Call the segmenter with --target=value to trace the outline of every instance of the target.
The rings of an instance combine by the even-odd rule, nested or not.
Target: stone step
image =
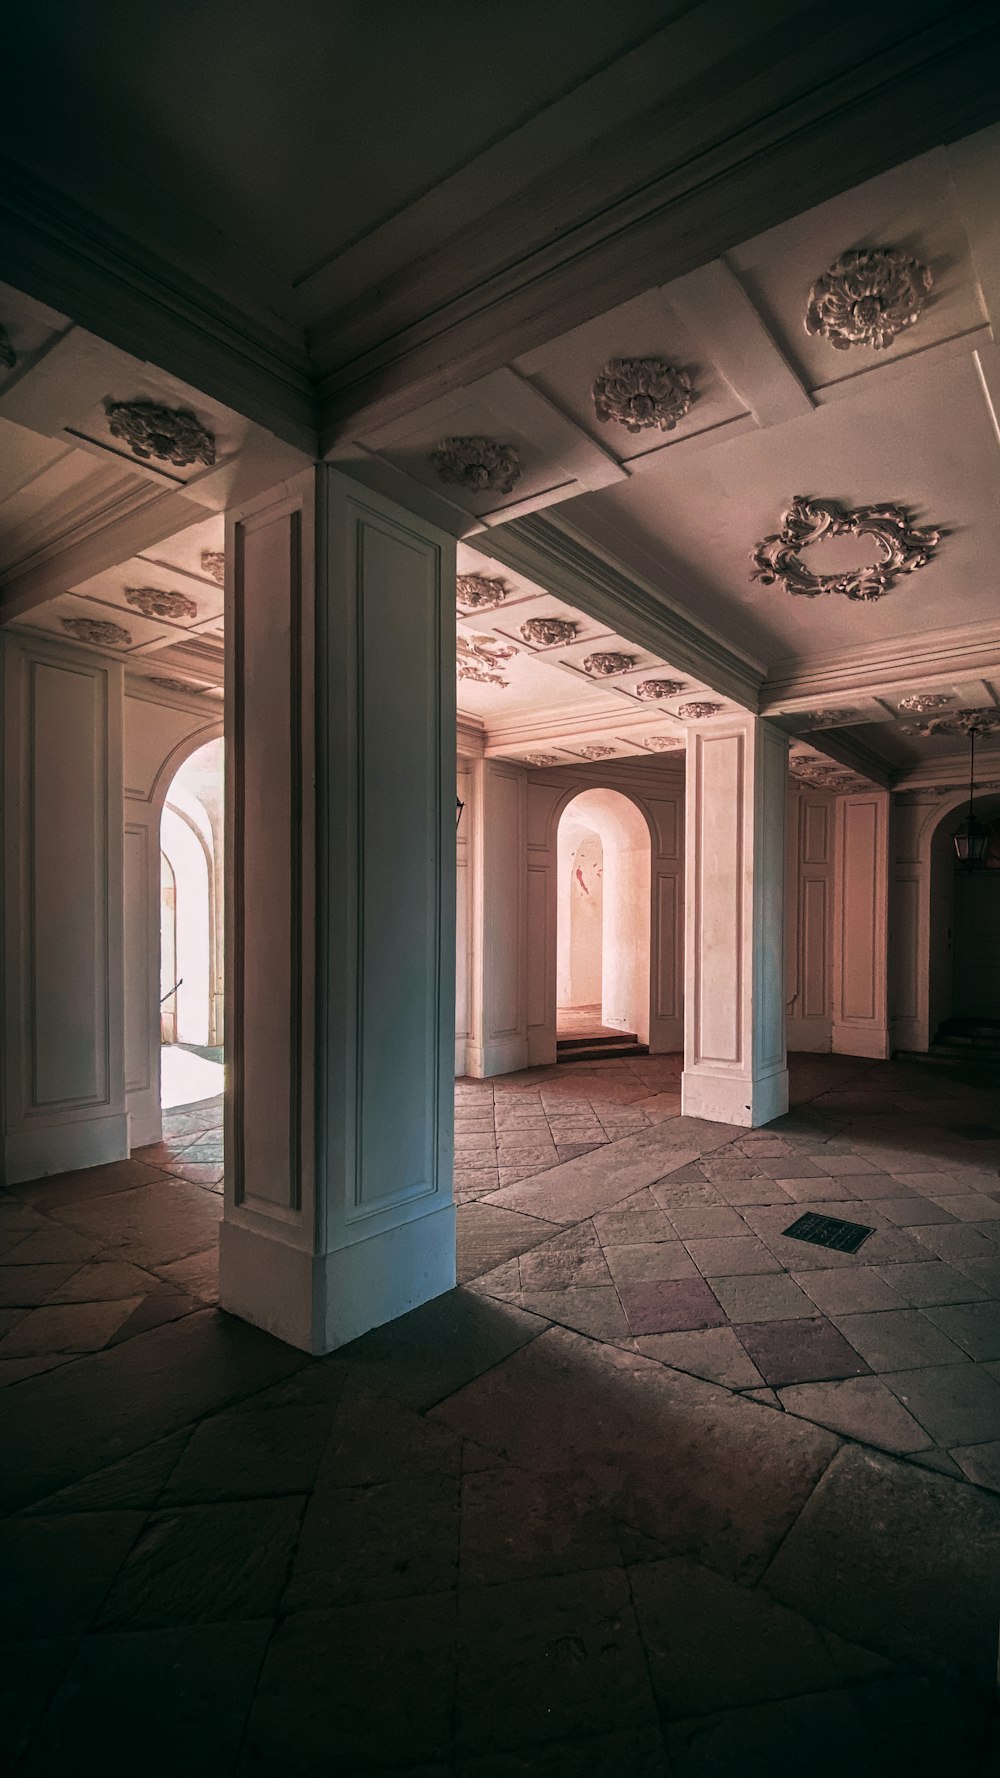
[[[649,1055],[648,1045],[641,1044],[636,1041],[598,1038],[590,1041],[574,1040],[574,1048],[565,1048],[561,1040],[557,1044],[556,1063],[566,1063],[590,1060],[614,1059]]]

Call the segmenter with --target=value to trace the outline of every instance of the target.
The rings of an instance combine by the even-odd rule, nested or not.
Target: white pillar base
[[[683,1072],[681,1078],[681,1114],[755,1129],[785,1114],[789,1104],[788,1068],[783,1068],[755,1079],[726,1073],[713,1073],[703,1068]]]
[[[223,1222],[220,1231],[220,1307],[313,1356],[328,1353],[455,1287],[455,1206],[449,1203],[428,1214],[324,1255],[276,1240],[272,1231],[263,1232],[234,1222]]]

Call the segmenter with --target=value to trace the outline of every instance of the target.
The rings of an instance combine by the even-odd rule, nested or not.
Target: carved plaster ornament
[[[123,647],[131,644],[132,639],[130,631],[118,623],[81,617],[71,618],[60,618],[61,626],[79,640],[96,646],[109,647]]]
[[[846,350],[858,345],[878,350],[890,346],[896,337],[918,319],[933,278],[928,268],[913,257],[897,249],[888,248],[846,252],[813,284],[804,321],[806,333],[825,337],[836,349]]]
[[[10,369],[14,368],[17,359],[17,355],[12,345],[6,328],[0,323],[0,365]]]
[[[155,458],[180,468],[199,463],[209,467],[216,462],[215,438],[202,425],[191,410],[171,409],[149,400],[118,402],[109,400],[104,404],[111,435],[127,443],[134,456],[144,460]]]
[[[565,645],[575,640],[577,628],[577,623],[557,618],[533,618],[526,621],[521,627],[521,634],[524,640],[543,646]]]
[[[796,494],[783,516],[781,532],[765,537],[750,554],[754,569],[749,578],[769,585],[779,581],[790,594],[810,597],[835,592],[857,601],[876,601],[888,590],[897,575],[909,573],[926,564],[941,535],[939,530],[914,526],[901,506],[843,508],[831,500],[812,500]],[[871,539],[882,559],[860,568],[827,575],[812,573],[800,559],[800,552],[821,540],[847,535]]]
[[[505,600],[507,592],[506,585],[502,578],[492,578],[479,574],[458,575],[456,583],[456,600],[459,605],[471,610],[485,610],[497,608]]]
[[[174,678],[150,676],[150,683],[168,691],[186,693],[198,693],[202,688],[193,683]]]
[[[683,746],[683,738],[661,735],[654,735],[645,738],[642,744],[646,749],[655,752],[664,752]]]
[[[950,704],[952,700],[950,695],[930,694],[912,694],[898,701],[898,710],[914,714],[924,714],[941,709]]]
[[[592,385],[592,394],[597,418],[603,422],[618,422],[632,435],[648,429],[672,430],[687,413],[693,400],[692,384],[689,377],[659,357],[611,359]]]
[[[536,768],[555,766],[562,763],[559,756],[545,753],[539,754],[529,754],[523,757],[523,763]]]
[[[457,638],[457,675],[459,679],[485,684],[491,684],[506,689],[510,683],[496,670],[499,665],[515,656],[517,652],[515,647],[498,643],[492,636],[475,636],[471,640],[459,634]]]
[[[590,744],[576,750],[579,756],[589,760],[596,761],[612,757],[616,754],[614,747],[596,744]]]
[[[618,652],[599,652],[591,654],[584,658],[582,665],[587,673],[600,677],[611,677],[618,676],[630,670],[635,663],[632,656]]]
[[[683,682],[678,682],[666,679],[651,679],[639,683],[633,687],[634,695],[643,701],[655,701],[671,698],[683,692],[685,688]]]
[[[181,592],[146,587],[146,588],[125,588],[125,598],[128,603],[147,617],[170,619],[193,619],[197,617],[198,608],[196,602]]]
[[[846,721],[856,716],[857,712],[849,709],[841,710],[822,710],[810,712],[808,716],[808,720],[815,723],[830,726]]]
[[[225,578],[225,551],[202,550],[200,559],[203,573],[220,587],[224,586]]]
[[[678,716],[687,720],[701,720],[718,714],[722,709],[722,705],[712,702],[695,701],[684,704],[678,707]]]
[[[792,755],[789,760],[789,769],[796,778],[815,788],[835,792],[868,787],[857,775],[836,764],[805,755]]]
[[[523,473],[518,455],[511,445],[480,436],[446,437],[432,454],[432,462],[441,480],[477,493],[484,492],[511,493]]]
[[[909,735],[919,735],[926,738],[936,734],[960,733],[966,735],[988,736],[1000,731],[1000,707],[991,706],[979,709],[964,708],[939,715],[927,716],[926,720],[911,724],[901,725],[900,732]]]

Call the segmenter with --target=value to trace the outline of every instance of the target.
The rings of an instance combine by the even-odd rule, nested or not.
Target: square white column
[[[454,545],[443,533],[324,465],[229,518],[227,600],[227,1064],[226,1195],[220,1254],[221,1305],[308,1351],[325,1352],[450,1288],[455,1278],[453,1155],[455,790]]]
[[[54,642],[8,633],[0,638],[3,662],[4,1051],[2,1181],[9,1184],[125,1158],[129,1151],[124,1064],[122,666],[117,662]]]
[[[682,1078],[682,1114],[753,1128],[788,1110],[788,1080],[785,1045],[784,964],[784,862],[788,742],[782,733],[763,720],[746,714],[706,721],[688,732],[686,790],[685,1063]]]

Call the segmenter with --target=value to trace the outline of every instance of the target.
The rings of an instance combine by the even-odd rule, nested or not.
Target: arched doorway
[[[650,1012],[651,845],[646,819],[625,794],[607,788],[582,791],[565,806],[559,819],[557,842],[557,1032],[560,1039],[596,1036],[608,1031],[633,1034],[642,1045],[649,1042]]]
[[[224,849],[223,742],[220,736],[200,746],[178,767],[165,792],[160,819],[160,970],[161,1102],[164,1109],[217,1096],[223,1089],[223,855]]]
[[[977,818],[993,830],[985,862],[975,870],[959,866],[953,839],[967,812],[966,800],[946,812],[935,826],[930,845],[930,919],[929,924],[928,1021],[930,1041],[963,1036],[965,1027],[996,1027],[996,1040],[1000,1042],[1000,796],[994,793],[974,798],[973,807]]]

